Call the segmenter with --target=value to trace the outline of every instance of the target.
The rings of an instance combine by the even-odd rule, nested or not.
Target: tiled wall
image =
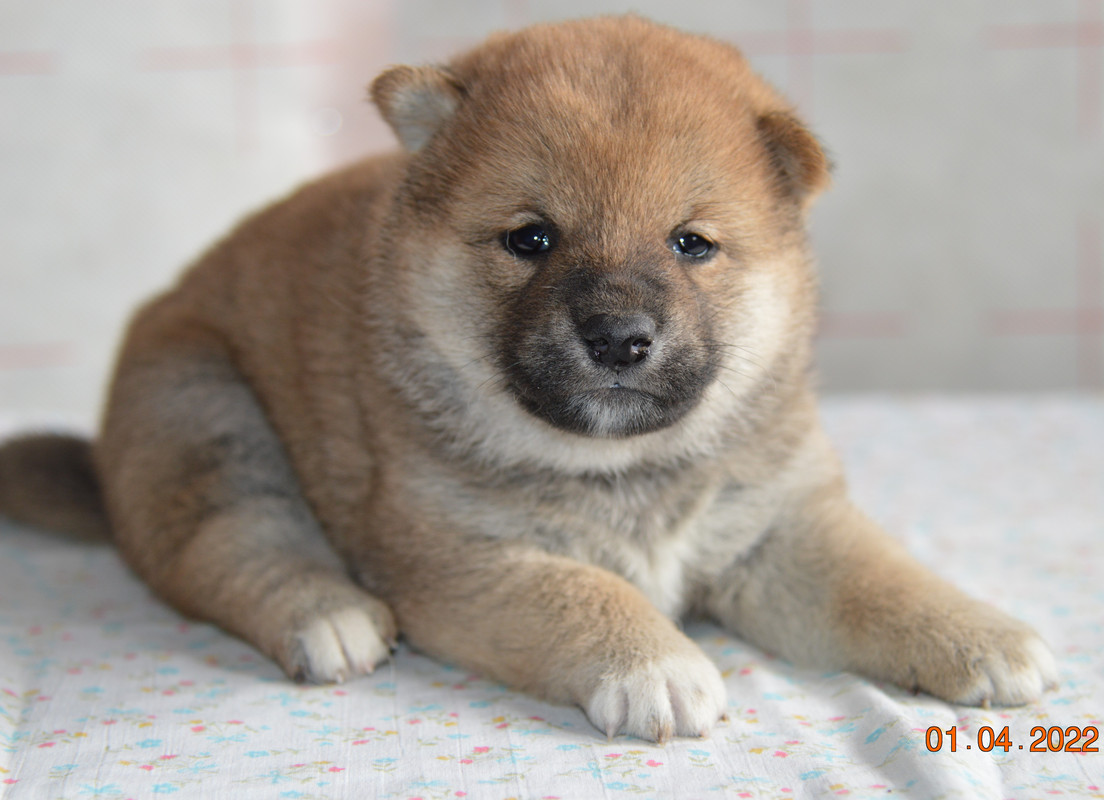
[[[0,0],[0,407],[63,413],[91,421],[127,309],[159,287],[242,213],[309,176],[370,150],[390,146],[390,136],[363,99],[366,82],[389,62],[437,60],[482,38],[490,30],[561,17],[628,9],[741,44],[760,70],[794,99],[829,148],[837,166],[834,187],[814,212],[813,230],[823,272],[824,312],[818,357],[828,390],[1019,390],[1104,389],[1104,0],[768,0],[596,2],[592,0],[505,0],[462,3],[451,0],[49,0]]]

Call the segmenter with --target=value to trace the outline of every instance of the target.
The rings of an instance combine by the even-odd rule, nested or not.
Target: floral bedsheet
[[[809,672],[772,658],[709,625],[691,625],[688,631],[721,666],[729,690],[729,717],[707,740],[678,739],[661,747],[623,736],[608,742],[575,708],[548,705],[403,649],[372,676],[338,687],[297,687],[250,647],[207,625],[185,620],[152,598],[109,547],[74,543],[0,522],[0,797],[18,800],[65,798],[423,798],[767,798],[838,797],[993,798],[1104,797],[1104,741],[1088,742],[1104,719],[1104,396],[921,398],[833,398],[824,403],[824,419],[848,466],[853,491],[863,505],[940,574],[1036,626],[1050,642],[1059,660],[1062,685],[1034,707],[989,710],[956,707],[846,674]],[[18,429],[19,417],[0,417],[0,434]]]

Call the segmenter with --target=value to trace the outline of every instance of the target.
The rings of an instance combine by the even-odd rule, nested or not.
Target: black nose
[[[580,331],[592,358],[599,363],[614,370],[621,370],[645,361],[656,335],[656,324],[650,317],[640,314],[625,316],[601,314],[590,317],[581,327]]]

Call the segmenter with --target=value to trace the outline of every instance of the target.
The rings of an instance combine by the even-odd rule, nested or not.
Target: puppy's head
[[[372,97],[410,154],[407,175],[386,230],[386,248],[404,268],[394,287],[410,300],[406,324],[435,355],[432,369],[464,403],[503,411],[502,399],[560,432],[604,439],[643,438],[682,425],[701,439],[763,390],[804,369],[814,300],[803,235],[804,209],[827,182],[827,162],[818,144],[732,47],[627,16],[545,26],[497,37],[444,68],[394,68],[375,80]]]

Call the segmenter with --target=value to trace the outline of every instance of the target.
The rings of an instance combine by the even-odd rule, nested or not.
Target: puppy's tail
[[[36,434],[18,437],[0,445],[0,514],[17,522],[64,533],[87,540],[106,540],[111,538],[111,530],[93,460],[91,441],[74,436],[55,434]]]

